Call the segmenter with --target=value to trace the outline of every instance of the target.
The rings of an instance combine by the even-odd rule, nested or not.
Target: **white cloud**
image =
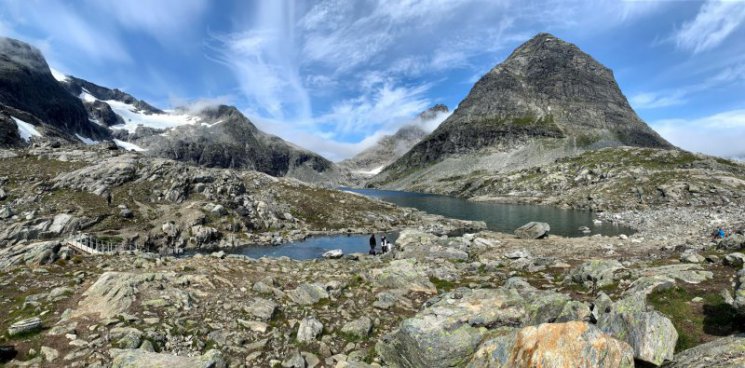
[[[669,94],[665,94],[650,92],[639,93],[630,97],[629,100],[630,104],[636,109],[649,109],[666,107],[684,104],[687,100],[683,97],[687,95],[681,91],[676,91]]]
[[[701,7],[696,17],[692,20],[683,24],[681,28],[674,33],[673,38],[678,47],[696,53],[717,47],[739,27],[741,27],[745,19],[745,1],[718,1],[708,0]]]
[[[735,158],[745,158],[745,118],[745,109],[737,109],[695,119],[670,119],[657,121],[651,124],[663,137],[672,143],[686,150],[724,157]]]
[[[208,4],[208,0],[168,0],[146,1],[108,1],[88,0],[86,4],[99,12],[106,18],[116,20],[122,27],[132,30],[143,31],[165,44],[173,44],[173,37],[182,37],[184,32],[189,30],[206,9]]]

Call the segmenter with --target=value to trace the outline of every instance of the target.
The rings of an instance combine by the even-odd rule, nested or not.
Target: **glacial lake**
[[[458,198],[438,195],[408,192],[371,189],[339,188],[342,190],[382,200],[404,207],[411,207],[430,213],[458,219],[484,221],[490,230],[508,233],[530,221],[547,222],[551,227],[551,234],[571,237],[590,236],[596,234],[611,236],[634,233],[634,229],[609,223],[593,224],[593,213],[589,211],[573,210],[546,206],[505,204],[489,202],[474,202]],[[301,241],[275,246],[247,246],[233,249],[228,252],[249,256],[253,258],[286,256],[293,259],[310,259],[319,258],[324,252],[334,249],[342,249],[345,254],[358,252],[367,253],[369,249],[368,242],[369,234],[365,235],[340,235],[311,237]],[[577,229],[582,226],[587,226],[592,232],[586,235]],[[390,241],[395,243],[396,233],[386,234]],[[380,233],[375,235],[378,242]]]

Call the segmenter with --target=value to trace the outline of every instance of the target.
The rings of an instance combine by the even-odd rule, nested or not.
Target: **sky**
[[[624,94],[641,117],[672,143],[691,151],[745,159],[745,0],[720,1],[426,0],[319,0],[313,1],[103,0],[4,0],[0,12],[0,35],[21,39],[41,49],[52,68],[108,87],[118,88],[162,108],[223,103],[236,106],[260,128],[334,160],[350,157],[396,129],[430,106],[440,102],[453,110],[481,76],[506,58],[515,48],[539,32],[548,32],[573,43],[613,70]]]

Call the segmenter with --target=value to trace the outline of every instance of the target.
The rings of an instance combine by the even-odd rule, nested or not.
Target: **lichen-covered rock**
[[[675,355],[673,361],[664,367],[668,368],[738,368],[745,367],[745,335],[737,335],[717,339],[683,351]]]
[[[216,350],[210,350],[201,356],[191,357],[149,352],[141,350],[129,350],[111,349],[110,354],[113,358],[111,368],[163,368],[167,367],[172,368],[225,368],[226,364],[220,352]]]
[[[734,250],[741,250],[745,249],[745,235],[738,234],[734,234],[725,238],[720,240],[717,244],[717,249]]]
[[[315,284],[306,284],[308,283],[300,285],[295,289],[287,293],[288,297],[294,302],[298,304],[305,305],[311,305],[329,297],[329,295],[326,289],[323,285]]]
[[[627,343],[617,340],[602,332],[595,326],[586,323],[576,322],[544,324],[532,326],[506,333],[486,341],[481,345],[466,367],[471,368],[530,367],[537,368],[561,368],[565,367],[580,368],[634,368],[633,351]]]
[[[271,320],[275,313],[278,307],[278,305],[273,301],[261,298],[256,298],[250,306],[244,307],[244,311],[249,314],[263,321],[267,321]]]
[[[375,347],[388,365],[402,367],[450,367],[464,364],[490,329],[506,326],[523,326],[543,323],[555,320],[569,300],[567,296],[553,292],[530,289],[521,290],[505,288],[497,289],[458,289],[452,292],[435,297],[426,303],[426,308],[413,317],[403,321],[397,330],[383,337]]]
[[[323,324],[314,317],[305,317],[300,323],[298,328],[297,337],[298,342],[308,342],[313,341],[320,335],[323,330]]]
[[[392,289],[407,289],[411,291],[416,291],[429,293],[433,294],[436,293],[436,288],[429,279],[427,275],[426,269],[413,259],[393,260],[387,267],[374,269],[370,272],[373,283],[379,286]]]
[[[364,316],[360,318],[349,322],[344,325],[341,330],[343,334],[344,333],[352,336],[358,338],[366,338],[369,334],[372,328],[372,321],[368,316]]]
[[[29,244],[22,244],[11,246],[6,248],[0,249],[0,270],[13,266],[25,264],[28,265],[41,265],[48,264],[57,260],[59,250],[61,249],[61,245],[59,241],[48,241]]]
[[[600,319],[597,325],[601,330],[617,339],[627,342],[633,349],[635,358],[645,362],[660,366],[664,361],[672,359],[678,337],[678,333],[670,320],[659,312],[655,311],[648,312],[642,311],[624,311],[620,309],[604,315]]]
[[[42,320],[38,317],[32,317],[34,318],[25,319],[14,323],[9,326],[8,330],[8,334],[10,337],[22,334],[29,333],[41,330],[42,326]]]
[[[570,274],[571,280],[576,283],[584,285],[586,287],[602,287],[610,285],[614,283],[614,274],[615,272],[624,268],[622,264],[615,260],[597,259],[584,262],[572,270]]]
[[[736,273],[737,278],[735,288],[735,292],[733,306],[739,313],[745,315],[745,268],[744,268]]]
[[[546,223],[540,222],[530,222],[516,229],[514,232],[517,237],[523,239],[539,239],[548,236],[550,229],[550,225]]]
[[[73,312],[73,316],[81,316],[87,314],[99,314],[100,318],[110,318],[122,313],[126,312],[135,300],[140,285],[152,282],[157,282],[164,281],[175,276],[173,273],[142,273],[106,272],[100,276],[98,280],[83,293],[84,299],[80,301],[77,309]]]

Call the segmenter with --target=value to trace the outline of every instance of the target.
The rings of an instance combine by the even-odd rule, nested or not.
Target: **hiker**
[[[383,234],[381,238],[381,249],[383,254],[387,253],[389,248],[388,249],[388,244],[389,244],[385,234]]]
[[[718,229],[718,238],[722,239],[725,238],[726,234],[724,229],[721,227],[719,228]]]
[[[374,234],[371,234],[371,236],[369,240],[370,249],[369,253],[370,255],[374,255],[376,254],[375,249],[377,242]]]
[[[106,198],[108,207],[111,207],[112,203],[112,196],[111,192],[107,192]]]

